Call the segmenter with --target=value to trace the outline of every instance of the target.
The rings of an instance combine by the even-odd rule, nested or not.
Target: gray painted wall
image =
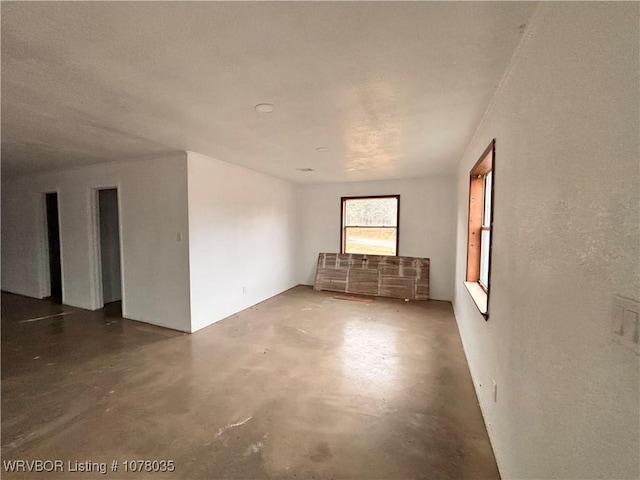
[[[314,283],[318,253],[340,252],[341,196],[391,195],[400,194],[399,255],[430,258],[430,298],[438,300],[451,300],[453,296],[453,271],[455,251],[456,181],[455,177],[443,175],[412,179],[393,180],[376,182],[358,182],[306,185],[301,185],[299,189],[300,234],[298,249],[298,274],[300,283],[310,285]]]
[[[184,331],[191,331],[190,308],[186,153],[182,152],[141,160],[98,164],[80,168],[10,179],[2,178],[2,250],[2,290],[39,298],[45,296],[46,258],[44,247],[45,230],[43,192],[54,191],[59,192],[59,207],[64,304],[93,310],[99,308],[98,228],[94,228],[95,200],[91,190],[117,186],[121,208],[122,244],[122,274],[123,315],[128,318]]]
[[[546,2],[542,3],[494,101],[459,167],[455,311],[469,364],[503,479],[640,478],[639,356],[611,340],[612,296],[616,294],[636,299],[640,297],[639,4],[611,2]],[[490,319],[484,321],[463,285],[466,255],[469,171],[493,137],[496,141],[494,222]],[[493,379],[498,387],[497,403],[493,401]]]

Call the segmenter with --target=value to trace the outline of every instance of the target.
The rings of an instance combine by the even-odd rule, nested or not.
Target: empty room
[[[640,2],[25,2],[2,1],[1,8],[1,478],[30,479],[141,478],[202,479],[639,479],[640,471]]]

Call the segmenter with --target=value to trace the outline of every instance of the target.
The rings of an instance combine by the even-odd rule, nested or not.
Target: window
[[[342,197],[341,226],[341,253],[353,253],[379,255],[398,255],[399,225],[399,209],[400,195],[391,196],[359,197]]]
[[[465,284],[474,301],[483,315],[488,319],[488,306],[490,283],[491,249],[494,179],[495,140],[494,138],[470,172],[468,234],[467,267]]]

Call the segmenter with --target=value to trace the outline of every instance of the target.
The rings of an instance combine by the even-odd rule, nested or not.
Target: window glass
[[[377,255],[396,255],[396,246],[397,228],[371,228],[345,227],[346,238],[345,253],[353,253]]]
[[[491,219],[491,200],[492,178],[492,172],[489,172],[484,179],[484,195],[483,218],[483,226],[490,227]]]
[[[482,230],[481,235],[481,245],[480,268],[480,276],[479,281],[484,288],[488,289],[489,257],[490,235],[491,234],[490,230]]]
[[[378,255],[397,255],[398,235],[398,223],[399,196],[390,197],[342,198],[343,215],[342,236],[342,253],[352,253]]]
[[[385,197],[383,198],[373,198],[351,199],[345,200],[345,226],[397,226],[397,213],[398,199],[394,197]]]

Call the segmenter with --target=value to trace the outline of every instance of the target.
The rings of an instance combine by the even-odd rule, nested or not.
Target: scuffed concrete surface
[[[2,293],[2,460],[39,459],[104,462],[131,460],[174,460],[176,468],[173,473],[109,473],[99,478],[373,478],[484,479],[499,478],[449,302],[407,302],[380,298],[371,304],[333,299],[331,294],[300,286],[191,335],[118,318],[116,311],[89,312]],[[79,473],[11,474],[2,471],[2,478],[87,478]],[[31,322],[23,321],[64,311],[74,313]]]

